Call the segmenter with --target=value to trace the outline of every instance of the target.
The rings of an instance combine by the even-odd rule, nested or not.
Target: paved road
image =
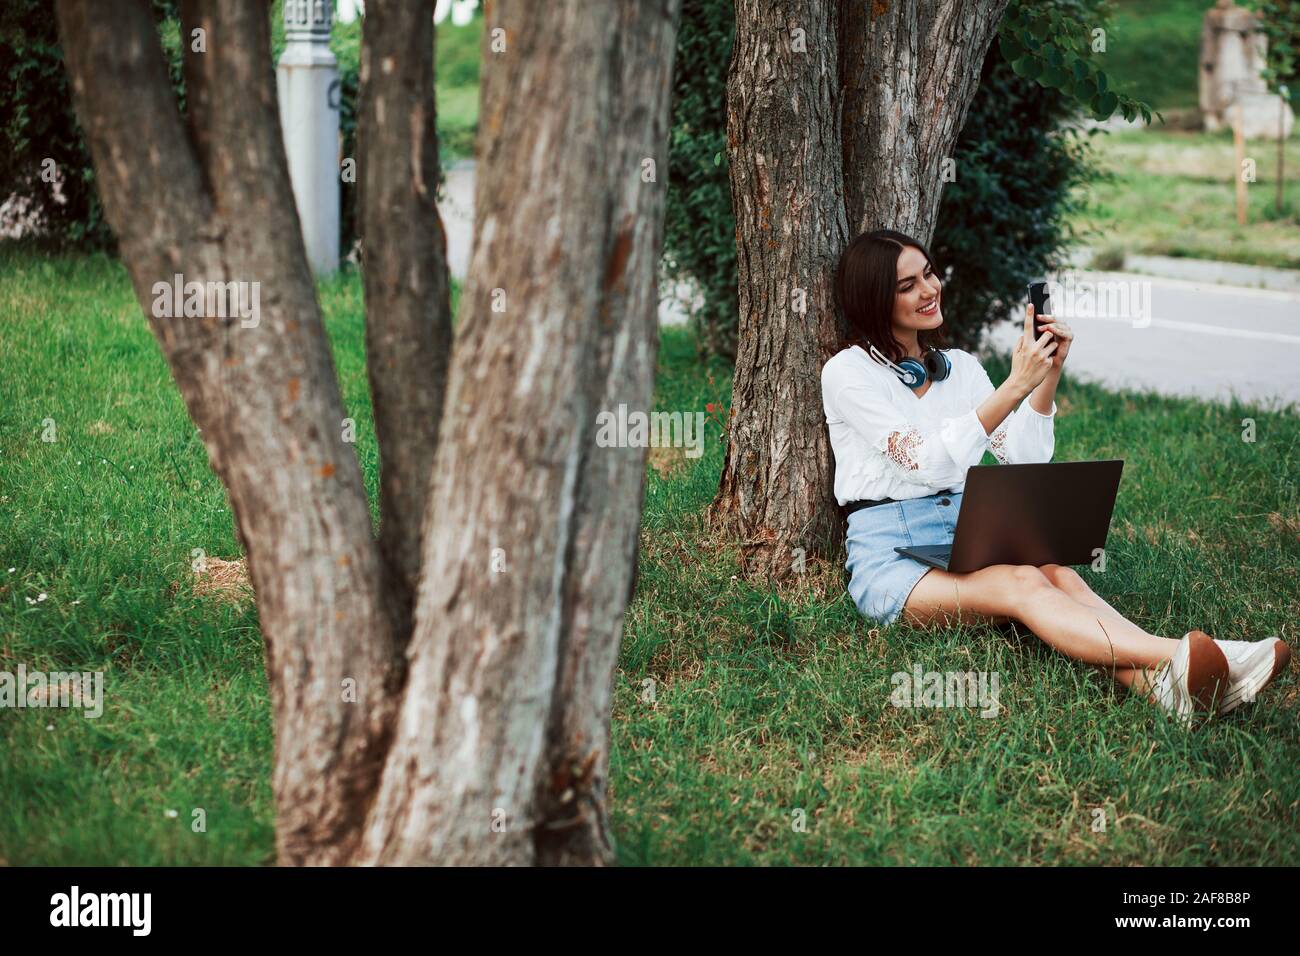
[[[1067,373],[1105,385],[1226,401],[1232,396],[1273,409],[1300,401],[1300,293],[1241,288],[1132,274],[1083,272],[1073,274],[1074,281],[1089,280],[1104,288],[1130,290],[1131,302],[1149,302],[1150,309],[1130,309],[1129,313],[1146,312],[1138,319],[1114,315],[1078,315],[1068,318],[1077,335],[1067,363]],[[984,341],[997,349],[1010,349],[1023,326],[1023,319],[1005,322],[990,330]],[[1078,313],[1092,311],[1079,301]]]
[[[451,275],[460,282],[467,276],[473,233],[473,223],[475,164],[471,162],[459,162],[448,166],[444,171],[445,180],[441,200],[437,203],[447,237],[449,268]]]
[[[1091,282],[1105,293],[1123,293],[1129,295],[1129,315],[1141,314],[1137,320],[1104,308],[1093,310],[1110,315],[1088,316],[1086,302],[1075,298],[1076,314],[1069,318],[1077,334],[1066,373],[1108,385],[1227,401],[1231,395],[1271,409],[1300,402],[1300,292],[1274,291],[1125,273],[1074,272],[1060,279],[1068,283],[1057,297],[1058,312],[1069,297],[1065,291],[1083,292],[1082,282]],[[460,279],[467,273],[472,227],[474,164],[462,163],[448,168],[445,198],[440,206],[448,236],[450,269]],[[678,325],[686,320],[689,288],[661,289],[660,322]],[[1024,319],[1003,323],[990,330],[985,342],[996,348],[1010,349]],[[1107,295],[1109,306],[1118,302]]]

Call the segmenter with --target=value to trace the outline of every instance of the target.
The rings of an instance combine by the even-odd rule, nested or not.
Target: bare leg
[[[1086,581],[1072,567],[1050,564],[1039,568],[1054,585],[1072,597],[1081,604],[1096,608],[1101,612],[1128,623],[1116,609],[1090,588]],[[1131,668],[1117,668],[1111,672],[1115,680],[1124,686],[1138,692],[1148,691],[1154,678],[1154,670]]]
[[[1121,613],[1092,590],[1084,579],[1071,567],[1054,564],[1047,564],[1038,568],[1054,585],[1072,596],[1079,602],[1108,612],[1116,617],[1123,619]]]
[[[1100,607],[1084,604],[1055,585],[1043,571],[1034,566],[996,565],[969,574],[954,574],[936,569],[927,572],[913,589],[905,605],[902,617],[913,626],[926,626],[934,622],[1005,616],[1021,622],[1048,644],[1071,658],[1112,669],[1147,669],[1172,656],[1178,641],[1151,635],[1110,608],[1107,614]]]

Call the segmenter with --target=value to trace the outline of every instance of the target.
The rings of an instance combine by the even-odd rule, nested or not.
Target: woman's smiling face
[[[899,254],[896,270],[897,280],[893,319],[895,327],[912,330],[937,329],[943,322],[940,305],[941,282],[923,253],[915,247],[905,246]]]

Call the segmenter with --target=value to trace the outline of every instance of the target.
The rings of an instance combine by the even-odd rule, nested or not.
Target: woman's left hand
[[[1059,370],[1062,366],[1068,353],[1074,337],[1071,327],[1063,321],[1050,315],[1037,316],[1037,321],[1041,324],[1044,330],[1051,332],[1057,344],[1057,348],[1052,356],[1053,370]]]

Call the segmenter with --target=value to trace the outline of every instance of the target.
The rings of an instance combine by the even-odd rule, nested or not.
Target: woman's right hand
[[[1058,343],[1050,331],[1045,330],[1036,342],[1033,337],[1033,327],[1034,313],[1032,304],[1028,303],[1023,334],[1018,340],[1012,355],[1011,370],[1006,381],[1022,396],[1026,396],[1043,381],[1053,367],[1052,356]]]

